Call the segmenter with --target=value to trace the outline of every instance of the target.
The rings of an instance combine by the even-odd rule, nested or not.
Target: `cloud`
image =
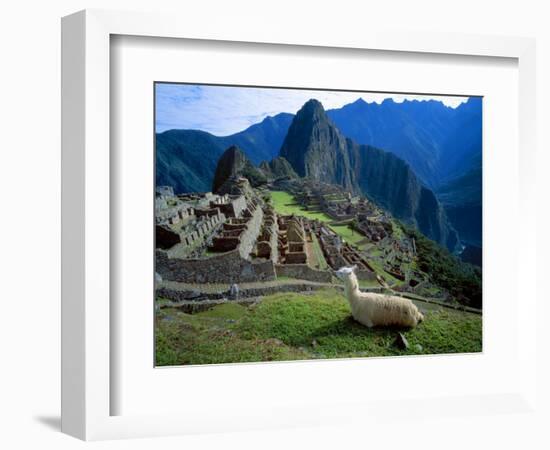
[[[156,87],[156,131],[160,132],[170,129],[197,129],[209,132],[218,136],[224,136],[243,130],[253,124],[259,122],[268,116],[272,116],[282,112],[296,113],[307,100],[315,98],[321,102],[326,109],[339,108],[360,98],[370,103],[375,102],[380,103],[385,99],[391,98],[396,102],[407,100],[437,100],[454,109],[469,98],[465,97],[411,95],[384,93],[350,92],[265,88],[195,85],[159,83]]]

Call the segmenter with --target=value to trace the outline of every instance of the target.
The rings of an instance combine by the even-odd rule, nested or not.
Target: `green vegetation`
[[[260,303],[247,307],[231,303],[217,306],[207,311],[191,315],[167,307],[156,314],[156,365],[172,365],[333,358],[468,352],[479,352],[482,348],[482,316],[443,308],[437,308],[426,311],[426,320],[413,330],[402,330],[410,345],[408,350],[399,350],[393,343],[398,329],[369,329],[354,321],[347,302],[341,293],[328,289],[310,295],[285,293],[268,296]]]
[[[245,166],[242,171],[242,175],[249,180],[251,186],[256,187],[265,184],[267,180],[266,176],[254,166],[250,164]]]
[[[324,213],[311,211],[304,208],[296,202],[293,195],[284,191],[271,191],[272,204],[276,212],[283,215],[290,215],[292,214],[305,217],[309,219],[317,219],[323,222],[331,222],[334,220]],[[347,224],[328,225],[347,242],[360,247],[359,243],[365,239],[365,237],[355,230],[354,230]]]
[[[394,238],[400,240],[404,238],[405,237],[404,232],[402,227],[396,220],[392,220],[392,231]]]
[[[393,228],[396,237],[401,238],[407,235],[415,238],[418,258],[407,269],[417,269],[426,273],[432,283],[445,289],[461,304],[477,308],[482,308],[482,278],[481,269],[476,266],[463,262],[437,243],[427,238],[417,230],[393,219]],[[307,211],[295,202],[294,198],[291,194],[281,191],[271,191],[274,208],[279,214],[294,214],[327,222],[331,221],[330,217],[322,213]],[[330,227],[346,241],[360,249],[364,248],[364,237],[347,224],[331,224]],[[381,263],[374,259],[368,260],[377,273],[394,285],[398,285],[402,282],[384,271]],[[373,258],[382,256],[381,250],[375,247],[369,250],[369,255]]]
[[[399,285],[404,283],[395,277],[384,270],[382,263],[378,260],[373,259],[369,259],[369,263],[376,273],[388,282],[393,288]]]
[[[282,215],[292,215],[292,214],[305,217],[312,220],[316,219],[325,222],[330,222],[332,219],[327,215],[321,212],[308,211],[296,202],[293,195],[283,191],[271,191],[273,206],[276,212]]]
[[[343,224],[341,225],[330,225],[330,229],[331,228],[338,234],[347,242],[357,247],[361,248],[361,242],[365,240],[365,236],[361,234],[355,230],[347,224]]]
[[[328,268],[329,267],[324,256],[320,245],[316,236],[312,233],[312,245],[314,256],[316,260],[316,264],[314,264],[315,268],[319,269],[320,270],[324,270]]]
[[[476,308],[482,308],[482,273],[479,267],[464,262],[433,241],[429,239],[413,228],[402,225],[408,235],[415,238],[418,260],[418,268],[424,272],[427,273],[433,283],[448,290],[459,303]]]

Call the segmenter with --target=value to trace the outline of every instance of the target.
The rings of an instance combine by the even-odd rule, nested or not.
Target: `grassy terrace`
[[[399,350],[393,343],[398,329],[368,329],[354,321],[347,302],[341,293],[331,289],[325,289],[309,295],[288,293],[282,293],[264,297],[263,302],[250,306],[228,303],[217,306],[207,311],[191,315],[169,308],[158,311],[156,318],[156,365],[180,365],[260,361],[317,359],[447,353],[478,352],[482,350],[482,316],[438,307],[425,311],[426,320],[413,330],[402,330],[410,345],[408,350]]]
[[[312,243],[313,250],[316,261],[315,262],[314,267],[320,269],[320,270],[324,270],[328,268],[328,264],[326,261],[324,256],[319,242],[316,236],[312,235],[313,242]]]
[[[361,244],[365,241],[365,237],[358,232],[354,230],[347,224],[337,225],[333,224],[329,226],[347,242],[359,248],[363,247]]]
[[[292,214],[302,216],[312,220],[316,219],[325,222],[331,222],[333,219],[321,212],[309,211],[298,204],[296,202],[292,195],[283,191],[271,191],[271,197],[275,211],[282,215],[290,215]]]
[[[278,214],[288,215],[292,214],[312,219],[317,219],[324,222],[347,242],[361,249],[363,248],[366,241],[365,237],[358,232],[354,230],[347,224],[337,224],[333,223],[333,219],[324,213],[320,212],[310,211],[304,208],[296,202],[293,195],[287,192],[281,191],[271,191],[271,196],[273,207]],[[395,279],[386,273],[380,265],[373,264],[373,268],[383,277],[392,281],[392,284],[400,284],[399,280]],[[361,287],[367,287],[372,285],[376,285],[379,283],[373,282]]]
[[[275,211],[280,214],[285,215],[290,215],[292,214],[305,217],[309,219],[316,219],[327,223],[335,221],[325,213],[307,210],[297,203],[292,195],[283,191],[271,191],[271,197]],[[366,239],[361,234],[353,230],[346,224],[332,224],[329,226],[347,242],[360,247],[360,242]]]

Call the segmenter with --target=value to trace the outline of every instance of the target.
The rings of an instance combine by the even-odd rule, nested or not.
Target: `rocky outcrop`
[[[262,162],[259,167],[269,180],[278,180],[284,178],[297,178],[298,176],[288,161],[284,157],[278,156],[280,157],[275,158],[268,162],[266,161]]]
[[[316,180],[341,186],[349,191],[366,195],[397,218],[415,226],[425,235],[453,251],[458,243],[458,235],[449,223],[444,211],[432,191],[422,184],[406,162],[391,153],[366,145],[360,145],[342,135],[326,114],[320,102],[312,99],[306,103],[296,115],[281,149],[281,156],[287,159],[299,176],[310,177]]]
[[[284,157],[291,165],[300,177],[310,177],[330,183],[339,185],[352,192],[359,192],[359,188],[350,160],[345,138],[331,122],[319,101],[312,99],[305,103],[295,117],[289,129],[280,151],[280,156]]]
[[[220,189],[228,180],[233,179],[237,180],[240,177],[247,178],[253,188],[263,184],[267,181],[265,175],[251,163],[242,151],[237,146],[231,146],[222,154],[218,161],[215,173],[212,188],[212,192],[218,193]]]

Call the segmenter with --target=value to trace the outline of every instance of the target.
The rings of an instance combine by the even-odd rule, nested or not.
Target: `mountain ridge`
[[[340,185],[345,189],[355,193],[361,192],[373,200],[397,218],[418,227],[424,234],[453,251],[458,243],[458,235],[449,223],[445,214],[434,193],[419,181],[408,163],[391,153],[371,146],[358,144],[351,139],[344,136],[326,114],[320,102],[311,98],[297,113],[289,129],[280,153],[292,166],[299,176],[311,178],[323,182]]]
[[[472,190],[478,194],[475,202],[461,203],[465,194],[459,189],[445,189],[448,184],[481,166],[481,98],[473,98],[454,109],[434,100],[406,100],[400,103],[387,99],[380,104],[359,99],[341,108],[327,110],[326,114],[342,135],[353,140],[354,126],[369,136],[370,142],[380,143],[380,135],[389,136],[398,141],[403,139],[427,145],[407,148],[413,155],[409,157],[401,157],[424,184],[434,192],[446,211],[449,219],[460,234],[478,246],[481,241],[481,190]],[[206,191],[211,188],[218,159],[229,146],[237,145],[254,164],[258,165],[263,161],[270,162],[278,155],[295,115],[288,113],[280,113],[266,118],[242,131],[228,136],[218,136],[199,130],[169,130],[156,135],[157,185],[172,185],[176,192]],[[442,170],[434,189],[419,173],[418,164],[431,174]],[[347,125],[350,136],[345,132],[346,126],[338,112],[354,110],[356,115]],[[349,179],[342,183],[353,192],[360,190],[357,180]],[[388,146],[370,145],[400,156],[389,141]],[[370,111],[370,116],[360,117],[361,111],[366,108]],[[360,124],[371,116],[375,118],[364,126]],[[410,121],[414,123],[400,128],[399,123]],[[267,177],[274,177],[272,173],[264,166]],[[438,119],[440,114],[448,116],[444,121]],[[445,148],[446,157],[441,156],[441,148]],[[407,150],[401,147],[401,154]]]

